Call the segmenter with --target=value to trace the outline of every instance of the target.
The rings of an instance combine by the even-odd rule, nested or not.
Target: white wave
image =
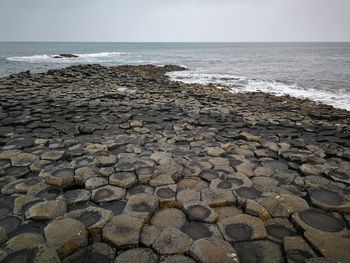
[[[288,84],[276,81],[250,79],[245,77],[227,74],[217,74],[199,73],[192,71],[181,71],[177,72],[171,72],[168,74],[172,80],[179,81],[186,83],[213,84],[220,86],[227,86],[234,92],[255,92],[259,91],[272,94],[278,96],[288,95],[299,98],[308,99],[321,103],[331,105],[337,108],[345,109],[350,111],[350,94],[349,94],[340,90],[334,92],[318,90],[311,88],[305,88],[295,84]]]
[[[59,54],[47,54],[27,56],[17,56],[5,58],[8,59],[6,60],[19,62],[38,63],[74,63],[93,62],[97,63],[98,62],[109,62],[117,59],[124,55],[128,55],[131,53],[121,52],[101,52],[99,53],[72,53],[78,57],[69,58],[65,57],[59,58],[55,58],[55,56],[59,56]]]

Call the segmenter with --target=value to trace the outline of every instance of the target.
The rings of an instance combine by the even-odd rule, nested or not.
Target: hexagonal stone
[[[328,176],[336,182],[339,182],[344,183],[348,185],[350,185],[350,175],[344,172],[338,171],[333,170],[328,173]]]
[[[77,250],[87,245],[88,241],[88,233],[86,230],[84,225],[79,221],[69,218],[65,218],[54,221],[44,228],[45,239],[49,246],[55,248],[60,256],[65,256],[69,255],[73,253]]]
[[[0,228],[2,228],[5,230],[6,236],[9,236],[17,230],[22,223],[21,219],[19,217],[13,216],[8,216],[1,219],[0,220]]]
[[[180,230],[186,234],[191,238],[194,240],[196,240],[204,238],[213,238],[222,239],[222,236],[220,231],[216,225],[214,224],[207,224],[205,223],[192,221],[192,222],[187,223],[183,226],[182,226]]]
[[[225,150],[224,150],[220,147],[207,147],[206,149],[207,153],[209,156],[218,157],[222,156],[226,154]]]
[[[172,184],[172,185],[157,187],[155,191],[155,194],[158,198],[160,202],[160,206],[163,207],[175,207],[177,206],[176,197],[177,186],[176,184]]]
[[[5,244],[6,249],[10,251],[18,251],[27,248],[42,244],[45,242],[43,237],[41,234],[33,233],[25,233],[17,235],[16,236],[8,240]]]
[[[25,179],[19,183],[14,185],[14,187],[17,193],[27,193],[30,187],[31,187],[38,184],[46,182],[41,178],[35,177],[36,178],[31,178]]]
[[[343,194],[342,190],[335,187],[324,187],[326,188],[310,189],[308,190],[308,194],[311,201],[313,205],[322,209],[322,210],[329,211],[334,211],[346,213],[350,213],[350,198],[347,196]]]
[[[203,263],[211,263],[236,262],[237,256],[235,249],[227,242],[223,240],[212,238],[204,238],[195,241],[192,245],[189,252],[190,256],[194,258],[197,261]]]
[[[126,201],[120,200],[117,200],[113,201],[100,204],[100,208],[101,207],[105,209],[110,210],[113,214],[114,216],[122,214],[124,209],[126,205]]]
[[[232,175],[225,177],[227,178],[221,179],[217,178],[212,180],[209,188],[212,190],[220,189],[223,190],[230,190],[237,189],[241,187],[249,187],[253,184],[251,180],[246,176],[242,174],[238,173],[234,174],[236,175]]]
[[[44,160],[58,161],[59,160],[63,158],[65,152],[63,151],[49,151],[41,155],[41,159]]]
[[[92,200],[95,202],[99,203],[112,201],[117,200],[124,198],[126,192],[124,188],[122,188],[114,186],[107,185],[93,190],[92,195]]]
[[[59,199],[63,199],[66,201],[68,208],[70,208],[78,204],[84,203],[89,201],[91,196],[91,192],[85,189],[78,189],[74,190],[71,190],[67,191],[62,195],[57,198]]]
[[[87,180],[91,178],[93,178],[97,176],[98,172],[97,168],[93,166],[83,166],[85,167],[81,167],[75,170],[74,179],[76,184],[82,186],[84,186]]]
[[[212,190],[206,189],[201,192],[201,195],[202,201],[212,207],[226,206],[235,204],[236,200],[236,199],[232,192],[230,191],[216,189],[218,190]]]
[[[126,188],[129,188],[133,186],[137,183],[137,179],[135,174],[132,172],[120,172],[116,173],[113,173],[109,178],[109,182],[110,184]]]
[[[143,263],[155,263],[159,262],[158,257],[151,249],[147,248],[137,248],[133,249],[130,249],[124,252],[117,256],[114,262],[117,263],[131,263],[133,262],[138,263],[136,262]]]
[[[267,220],[265,223],[265,228],[269,239],[277,243],[283,243],[284,238],[286,237],[293,236],[297,235],[296,231],[293,226],[288,219],[280,218],[274,218]]]
[[[271,216],[268,211],[264,207],[254,200],[248,199],[247,199],[245,203],[245,210],[246,214],[247,214],[258,217],[262,220],[264,221],[269,219]]]
[[[239,215],[229,218],[227,218],[217,223],[219,228],[223,234],[225,240],[230,242],[243,241],[265,238],[267,236],[264,225],[263,221],[258,218],[243,214]]]
[[[200,221],[209,223],[213,223],[217,221],[218,216],[213,209],[204,203],[202,202],[193,202],[189,203],[185,203],[184,206],[185,213],[186,213],[189,220]]]
[[[60,262],[60,260],[55,249],[47,247],[48,246],[42,245],[38,245],[38,246],[27,248],[10,253],[2,259],[0,255],[0,260],[2,260],[2,262],[22,262],[51,263],[55,263]]]
[[[242,210],[237,207],[231,206],[222,206],[224,207],[220,207],[214,208],[214,210],[218,215],[218,221],[221,221],[225,219],[226,218],[231,217],[242,214],[243,212]]]
[[[95,163],[95,157],[93,156],[83,156],[72,160],[71,164],[72,166],[77,168],[87,166],[94,165]]]
[[[111,211],[102,208],[90,206],[84,209],[75,210],[68,213],[64,216],[67,217],[72,218],[78,220],[83,223],[89,232],[94,234],[101,233],[102,229],[108,221],[112,218],[113,214]]]
[[[15,155],[10,158],[12,166],[17,166],[21,167],[24,166],[28,166],[32,163],[38,159],[39,158],[35,155],[28,153],[20,153]]]
[[[162,230],[160,227],[153,225],[145,225],[142,229],[141,233],[140,242],[143,245],[147,247],[151,247],[155,241],[156,241],[160,234],[161,234]]]
[[[180,210],[175,208],[168,208],[161,210],[154,215],[151,220],[151,224],[159,227],[163,229],[164,228],[181,228],[186,222],[186,217],[184,213]]]
[[[150,166],[140,166],[135,169],[135,172],[138,177],[139,182],[142,183],[148,183],[151,179],[152,178],[156,175],[156,171],[154,167]]]
[[[282,252],[279,245],[274,243],[270,241],[247,241],[245,242],[240,242],[233,244],[238,254],[239,262],[245,262],[278,263],[285,263]]]
[[[274,193],[269,193],[258,199],[257,202],[265,208],[272,217],[287,217],[296,212],[299,212],[308,209],[309,207],[308,203],[303,199],[299,197],[293,195],[287,194],[283,194],[279,195]]]
[[[162,232],[156,241],[153,245],[153,247],[157,253],[162,255],[181,254],[188,252],[191,246],[192,242],[193,242],[191,238],[184,233],[179,230],[175,228],[167,228],[162,231]]]
[[[107,167],[105,166],[110,166],[114,165],[117,161],[117,157],[114,155],[110,155],[106,156],[97,156],[96,159],[96,163],[98,166]]]
[[[316,254],[302,237],[296,236],[292,237],[287,235],[284,239],[283,246],[284,244],[284,249],[288,262],[296,263],[307,260],[307,259],[316,257]]]
[[[45,179],[48,184],[66,187],[72,186],[74,183],[74,169],[73,169],[69,167],[57,167],[53,168],[46,168],[40,172],[39,176]]]
[[[35,204],[28,209],[25,213],[25,216],[28,221],[28,219],[35,220],[52,220],[58,217],[63,215],[67,210],[67,205],[65,201],[63,200],[57,200],[53,201],[46,201]]]
[[[204,180],[208,182],[210,182],[215,179],[218,179],[220,176],[219,172],[218,172],[214,170],[203,170],[200,174],[199,176]]]
[[[308,209],[301,212],[292,215],[292,222],[296,224],[299,227],[306,231],[309,230],[318,230],[331,233],[341,233],[342,231],[346,231],[346,226],[344,221],[335,217],[331,214],[320,210],[312,209]]]
[[[190,202],[196,202],[200,201],[200,192],[197,191],[193,189],[183,189],[185,190],[178,191],[177,194],[176,198],[178,202],[182,204]]]
[[[70,256],[65,258],[63,262],[66,263],[92,263],[96,262],[103,263],[110,263],[114,261],[115,256],[116,252],[114,248],[110,247],[108,244],[104,243],[95,243],[90,246],[78,251]]]
[[[89,190],[93,190],[100,187],[104,186],[108,184],[108,179],[107,179],[103,177],[94,177],[87,179],[85,182],[85,188]]]
[[[255,188],[251,187],[240,187],[234,191],[236,196],[240,203],[244,203],[247,199],[251,199],[254,200],[260,198],[262,194],[262,192]]]
[[[133,217],[126,215],[119,215],[114,217],[113,217],[111,221],[103,228],[102,235],[103,240],[113,243],[117,248],[122,248],[127,247],[134,246],[138,245],[139,241],[141,228],[143,224],[143,220],[138,218]]]
[[[322,233],[318,231],[309,230],[304,233],[305,237],[308,241],[310,243],[316,248],[320,254],[328,258],[338,260],[338,262],[346,262],[346,260],[350,258],[350,249],[349,251],[350,243],[350,239],[341,237],[326,233]]]
[[[130,197],[124,210],[124,214],[126,214],[143,219],[148,220],[151,216],[158,208],[158,200],[155,196],[151,195],[143,194],[137,194]]]

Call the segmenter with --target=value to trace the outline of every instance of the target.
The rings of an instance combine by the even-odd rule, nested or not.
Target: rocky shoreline
[[[163,67],[147,66],[106,67],[98,65],[83,65],[34,74],[24,72],[0,79],[0,262],[161,262],[165,263],[188,262],[220,263],[225,262],[307,262],[312,263],[350,262],[350,112],[304,100],[288,97],[277,97],[262,93],[233,94],[228,90],[209,85],[193,85],[170,81],[165,73],[183,68],[171,65]]]

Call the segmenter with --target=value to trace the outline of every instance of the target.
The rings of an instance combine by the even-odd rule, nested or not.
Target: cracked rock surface
[[[35,74],[27,72],[0,78],[0,262],[186,262],[217,263],[236,262],[350,262],[350,112],[290,97],[276,97],[262,93],[232,93],[226,88],[171,82],[165,73],[183,68],[175,66],[130,66],[108,67],[97,65],[81,65]]]

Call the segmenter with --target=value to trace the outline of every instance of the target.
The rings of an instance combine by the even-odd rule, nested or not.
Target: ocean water
[[[189,70],[180,72],[173,72],[169,74],[172,79],[189,83],[212,83],[222,86],[228,86],[235,92],[261,91],[278,95],[290,95],[295,97],[306,98],[340,108],[350,110],[350,43],[38,43],[24,42],[18,43],[0,42],[0,76],[27,70],[34,72],[42,72],[52,68],[59,68],[82,63],[97,63],[105,65],[113,65],[130,64],[134,65],[145,64],[163,65],[168,64],[174,64],[186,66]],[[70,53],[78,55],[78,58],[68,58],[58,59],[51,56],[62,53]]]

